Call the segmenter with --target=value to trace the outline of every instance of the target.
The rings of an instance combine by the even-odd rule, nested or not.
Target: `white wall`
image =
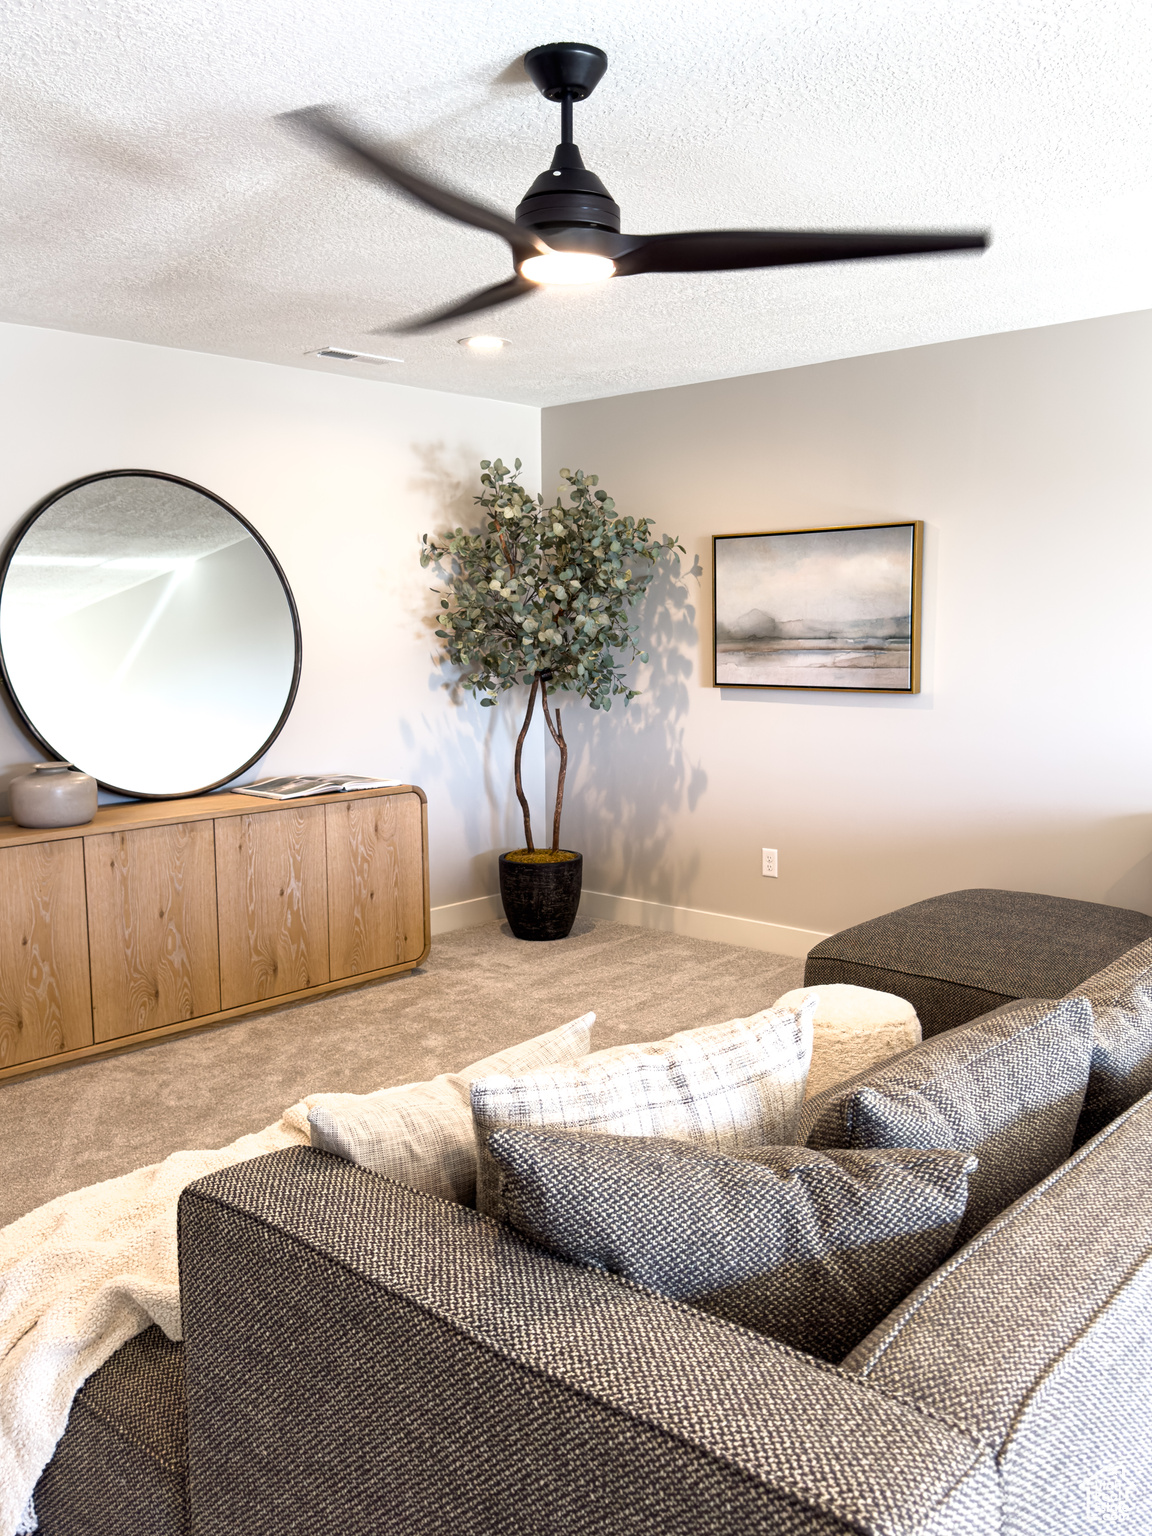
[[[510,766],[515,711],[454,701],[433,659],[435,600],[418,562],[419,535],[468,517],[480,457],[522,457],[530,484],[539,478],[539,412],[524,406],[36,328],[0,325],[0,410],[4,447],[0,497],[0,534],[5,538],[36,502],[62,483],[99,470],[130,467],[169,471],[206,486],[247,517],[265,537],[287,572],[300,611],[304,659],[299,698],[282,735],[251,773],[343,771],[399,777],[422,785],[429,797],[433,904],[442,907],[480,898],[496,889],[495,852],[519,840]],[[0,712],[0,784],[41,756],[6,709]],[[490,902],[440,915],[440,925],[489,913]]]
[[[546,494],[560,465],[597,472],[623,512],[651,516],[686,543],[696,574],[654,591],[644,618],[653,664],[639,670],[645,696],[604,718],[576,706],[566,712],[573,753],[564,844],[585,851],[585,887],[632,901],[590,899],[590,909],[801,952],[819,934],[952,888],[988,886],[1041,891],[1152,911],[1152,624],[1152,313],[1140,313],[548,409],[542,417]],[[711,534],[907,519],[926,522],[922,693],[913,698],[711,688]],[[761,846],[780,850],[780,878],[761,877]],[[683,909],[731,915],[743,925],[694,919]]]

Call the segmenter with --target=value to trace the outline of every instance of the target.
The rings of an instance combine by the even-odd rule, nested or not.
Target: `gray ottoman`
[[[1142,913],[1099,904],[1030,893],[988,889],[952,892],[908,906],[830,936],[808,952],[804,984],[848,983],[894,993],[914,1004],[925,1038],[1020,998],[1059,998],[1152,934],[1152,918]]]

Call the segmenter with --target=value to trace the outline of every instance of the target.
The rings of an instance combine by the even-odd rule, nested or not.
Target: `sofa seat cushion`
[[[922,1036],[915,1010],[910,1003],[894,994],[847,984],[832,984],[791,990],[776,1000],[776,1006],[795,1007],[812,991],[818,999],[813,1019],[813,1050],[805,1092],[806,1100],[920,1043]]]
[[[41,1536],[183,1536],[190,1530],[188,1500],[188,1457],[183,1344],[172,1342],[154,1325],[127,1342],[90,1377],[74,1399],[66,1430],[36,1487],[33,1499]]]
[[[1112,1123],[992,1223],[913,1293],[843,1362],[843,1370],[947,1420],[991,1448],[1000,1472],[1004,1503],[999,1529],[1026,1536],[1065,1532],[1145,1536],[1152,1507],[1152,1458],[1147,1454],[1152,1395],[1152,1094]]]
[[[456,1073],[444,1073],[429,1081],[389,1088],[365,1095],[330,1093],[307,1098],[311,1145],[440,1198],[471,1205],[476,1201],[476,1148],[469,1094],[472,1079],[496,1073],[521,1073],[578,1059],[587,1055],[595,1014],[590,1012],[560,1027],[477,1062]]]
[[[496,1170],[486,1146],[496,1129],[556,1126],[634,1136],[664,1136],[695,1142],[714,1151],[734,1151],[746,1146],[795,1140],[812,1049],[813,996],[796,1008],[773,1007],[751,1016],[678,1033],[653,1043],[615,1046],[592,1053],[571,1064],[512,1076],[504,1074],[475,1079],[470,1089],[477,1150],[477,1209],[496,1218],[501,1215]]]
[[[1075,989],[1075,994],[1091,1002],[1094,1016],[1094,1038],[1088,1089],[1075,1141],[1081,1145],[1152,1090],[1152,939],[1138,945]]]
[[[930,898],[834,934],[808,952],[804,984],[850,983],[896,993],[914,1005],[925,1037],[965,1022],[1010,1001],[1026,998],[1060,998],[1152,934],[1152,919],[1145,914],[1095,903],[1024,892],[974,888]]]
[[[571,1132],[504,1130],[492,1135],[488,1146],[499,1170],[503,1218],[524,1235],[563,1258],[600,1267],[835,1364],[905,1295],[930,1274],[951,1252],[976,1160],[967,1153],[928,1151],[818,1152],[795,1146],[747,1148],[737,1157],[710,1153],[683,1141]]]
[[[801,1140],[816,1149],[898,1147],[946,1148],[975,1153],[981,1164],[971,1178],[968,1207],[957,1236],[962,1243],[1063,1161],[1070,1153],[1087,1086],[1092,1046],[1092,1008],[1083,998],[1056,1001],[1023,1001],[1010,1004],[971,1023],[928,1040],[915,1049],[809,1101],[802,1115]]]

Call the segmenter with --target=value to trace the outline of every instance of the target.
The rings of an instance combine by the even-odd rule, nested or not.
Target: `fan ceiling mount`
[[[527,296],[541,286],[598,283],[609,278],[657,272],[702,272],[985,249],[989,238],[985,232],[717,230],[638,235],[620,233],[620,209],[598,176],[586,168],[573,138],[573,105],[589,96],[607,71],[607,55],[594,45],[560,42],[533,48],[523,57],[526,70],[542,96],[561,107],[561,137],[548,170],[537,177],[517,207],[514,220],[413,172],[386,148],[376,145],[327,107],[311,107],[284,114],[284,121],[309,131],[354,170],[389,185],[448,218],[494,233],[507,241],[513,260],[514,276],[404,325],[384,327],[374,334],[421,331]]]

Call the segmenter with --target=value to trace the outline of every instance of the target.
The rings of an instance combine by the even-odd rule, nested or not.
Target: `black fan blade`
[[[508,280],[481,290],[452,305],[399,325],[379,328],[371,333],[381,335],[415,333],[479,311],[495,307],[522,297],[537,289],[537,285],[517,275]]]
[[[988,245],[988,235],[980,232],[946,233],[730,230],[726,231],[695,231],[628,237],[630,249],[615,257],[616,273],[621,276],[650,272],[680,272],[740,269],[921,254],[967,249],[982,250]]]
[[[452,219],[498,235],[509,244],[518,262],[534,254],[548,253],[549,247],[534,233],[517,225],[499,213],[416,174],[376,146],[363,138],[325,107],[309,107],[282,114],[279,121],[306,131],[338,150],[344,160],[362,173],[387,182],[421,204]]]

